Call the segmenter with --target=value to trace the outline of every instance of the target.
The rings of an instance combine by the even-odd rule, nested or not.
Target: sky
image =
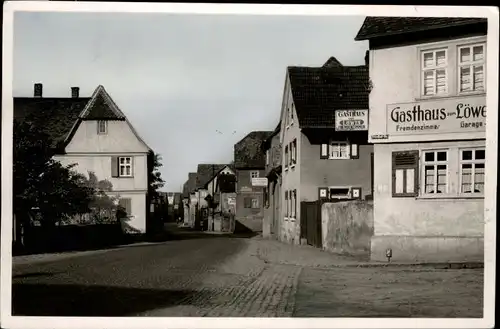
[[[140,135],[153,150],[162,156],[162,176],[166,183],[162,191],[180,191],[190,172],[195,172],[198,163],[228,163],[233,159],[234,145],[253,130],[274,130],[279,120],[286,66],[322,66],[330,56],[335,56],[343,65],[363,65],[367,42],[355,42],[354,38],[363,21],[363,16],[302,16],[202,15],[172,14],[17,12],[14,19],[14,73],[13,92],[15,97],[33,96],[33,83],[43,82],[43,95],[47,97],[70,97],[70,87],[78,86],[82,97],[89,96],[99,84],[103,85]]]

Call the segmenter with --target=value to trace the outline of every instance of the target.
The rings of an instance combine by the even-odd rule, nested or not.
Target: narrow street
[[[409,267],[384,267],[362,268],[348,266],[337,267],[342,262],[349,266],[349,261],[308,247],[294,247],[259,238],[243,238],[193,233],[184,233],[167,242],[123,247],[104,251],[90,252],[78,257],[64,257],[31,262],[14,260],[13,273],[13,315],[51,316],[167,316],[276,317],[360,317],[367,316],[402,317],[482,317],[482,269],[446,270]]]

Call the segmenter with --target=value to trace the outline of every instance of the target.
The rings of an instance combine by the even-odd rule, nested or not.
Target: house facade
[[[280,141],[280,136],[281,122],[280,122],[273,133],[262,143],[262,149],[266,156],[265,176],[268,181],[264,196],[265,197],[264,208],[263,231],[263,236],[268,237],[277,238],[277,233],[281,231],[279,226],[281,213],[281,180],[282,158],[282,149]]]
[[[226,165],[221,169],[210,179],[206,185],[206,188],[208,192],[209,206],[213,202],[215,208],[211,208],[208,215],[208,231],[213,231],[220,232],[224,231],[228,232],[232,226],[231,224],[226,222],[230,217],[225,215],[232,214],[234,218],[235,210],[235,195],[234,184],[233,185],[233,190],[225,188],[228,182],[226,178],[231,177],[235,182],[235,172],[231,165]]]
[[[119,197],[119,201],[127,213],[126,225],[134,233],[145,233],[149,208],[147,204],[148,178],[148,164],[147,159],[150,149],[130,123],[124,114],[106,91],[103,86],[98,86],[90,98],[80,98],[77,86],[72,88],[71,98],[47,98],[43,97],[41,84],[35,84],[35,93],[33,98],[14,98],[14,109],[15,115],[33,115],[39,119],[52,137],[62,145],[60,154],[54,157],[64,165],[76,164],[74,169],[83,174],[88,176],[89,172],[94,173],[99,180],[108,180],[112,185],[112,190],[108,194]]]
[[[279,236],[280,240],[295,244],[301,244],[301,226],[305,225],[306,218],[301,219],[301,202],[315,202],[322,199],[365,199],[372,196],[371,179],[371,154],[374,147],[368,144],[367,131],[368,93],[369,86],[367,66],[344,66],[334,58],[330,58],[323,67],[288,67],[286,77],[281,114],[280,140],[282,157],[281,204],[280,229]]]
[[[267,186],[255,186],[255,179],[252,185],[252,179],[265,177],[265,155],[261,147],[263,141],[272,134],[272,131],[255,131],[250,133],[234,145],[234,164],[237,176],[236,193],[236,222],[252,232],[262,232],[262,226],[264,214],[264,188]]]
[[[370,77],[373,88],[370,94],[370,114],[369,141],[374,143],[375,171],[374,212],[374,236],[371,242],[371,256],[373,260],[386,260],[386,253],[392,253],[392,260],[433,261],[483,260],[486,97],[486,49],[487,19],[472,18],[425,18],[367,17],[355,40],[369,40]]]
[[[196,187],[196,178],[197,172],[189,172],[188,175],[188,180],[184,183],[183,188],[183,195],[182,193],[183,201],[184,212],[183,221],[185,226],[194,227],[194,220],[193,213],[191,210],[191,195]]]

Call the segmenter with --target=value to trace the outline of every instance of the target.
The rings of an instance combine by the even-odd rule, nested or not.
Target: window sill
[[[295,168],[295,164],[294,164],[290,166],[290,169],[294,169]]]
[[[285,166],[284,171],[288,171],[288,169],[290,168],[286,167]]]
[[[482,91],[480,92],[465,92],[453,94],[449,94],[436,96],[435,95],[431,96],[420,96],[415,98],[415,101],[437,100],[446,99],[451,99],[459,97],[476,96],[486,96],[486,92]]]
[[[289,221],[294,222],[295,222],[296,219],[294,218],[289,218]]]
[[[134,178],[134,176],[133,176],[118,176],[114,177],[111,178],[114,178],[129,179]]]
[[[458,199],[484,199],[484,195],[467,195],[463,194],[457,195],[447,195],[443,194],[441,195],[422,195],[415,198],[415,199],[420,200],[436,200],[451,199],[449,200]]]
[[[327,158],[327,160],[349,160],[352,158],[338,158],[331,157]]]
[[[288,221],[288,217],[284,217],[284,221]]]
[[[289,129],[290,127],[290,125],[288,125],[287,124],[286,129]]]

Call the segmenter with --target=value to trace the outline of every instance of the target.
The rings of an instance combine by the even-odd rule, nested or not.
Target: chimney
[[[42,93],[43,87],[42,83],[35,83],[34,86],[34,97],[42,97]]]
[[[71,97],[74,98],[79,98],[79,87],[71,87]]]
[[[365,59],[364,57],[365,61],[365,64],[368,68],[369,66],[369,51],[368,49],[365,53]]]

